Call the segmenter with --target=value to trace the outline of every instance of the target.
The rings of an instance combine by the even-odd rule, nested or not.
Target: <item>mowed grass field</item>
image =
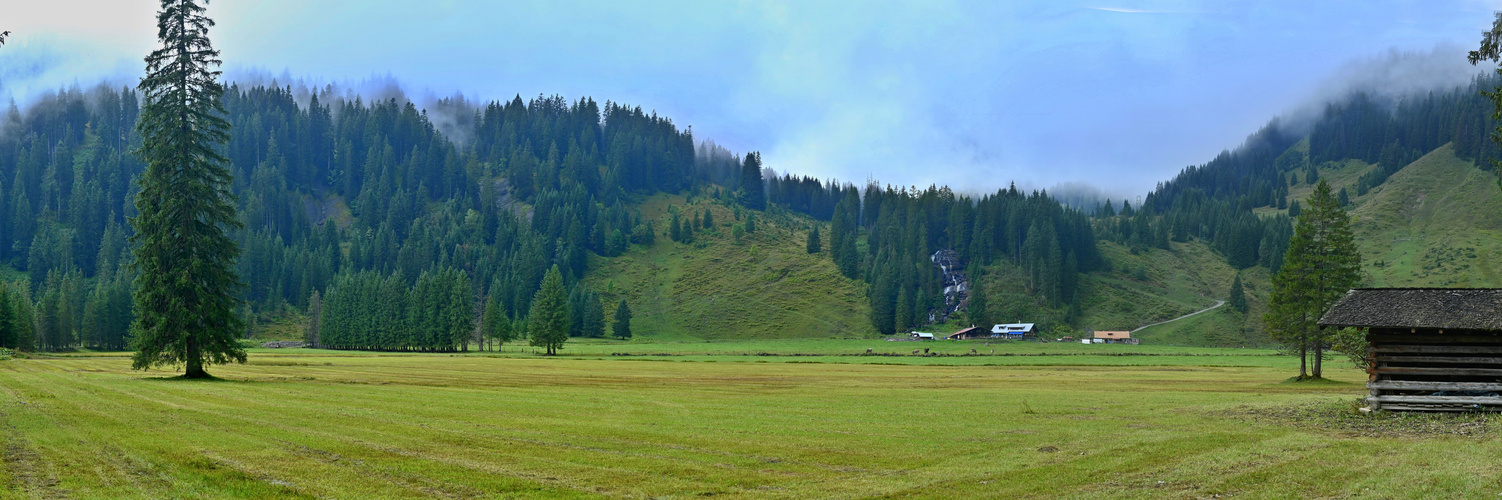
[[[1502,491],[1495,423],[1473,423],[1467,436],[1365,432],[1328,424],[1330,414],[1359,420],[1350,403],[1363,393],[1361,373],[1329,362],[1335,384],[1287,384],[1295,360],[1250,350],[1046,344],[1001,344],[1012,356],[911,357],[934,364],[878,364],[900,358],[839,356],[864,341],[833,340],[745,345],[743,350],[817,351],[822,344],[825,356],[742,356],[730,344],[719,354],[699,351],[696,344],[574,345],[577,356],[546,359],[519,352],[503,355],[415,355],[257,350],[248,364],[212,367],[218,381],[177,381],[161,371],[135,372],[121,355],[77,355],[0,361],[0,424],[5,454],[0,480],[6,498],[182,498],[623,497],[627,498],[1106,497],[1191,498],[1233,495],[1244,497],[1493,497]],[[629,346],[661,351],[658,357],[614,357],[604,352]],[[1032,360],[1031,365],[965,365],[981,358]],[[1285,417],[1310,408],[1324,416],[1318,423]],[[883,343],[946,349],[965,344]],[[1158,362],[1139,366],[1112,366],[1127,359]],[[1124,348],[1084,355],[1088,347]]]

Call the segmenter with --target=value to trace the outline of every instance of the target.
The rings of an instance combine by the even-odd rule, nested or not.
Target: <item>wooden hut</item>
[[[984,328],[972,326],[961,330],[947,336],[948,340],[963,340],[999,337],[999,335],[994,334],[989,330]]]
[[[1370,355],[1368,370],[1370,396],[1367,400],[1371,409],[1438,411],[1502,411],[1502,289],[1389,288],[1351,290],[1328,310],[1318,321],[1321,328],[1357,327],[1366,329]]]

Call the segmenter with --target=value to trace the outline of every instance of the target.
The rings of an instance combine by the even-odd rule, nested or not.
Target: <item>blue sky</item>
[[[379,1],[215,0],[208,9],[219,25],[210,33],[231,75],[283,74],[358,88],[361,82],[395,78],[412,98],[459,93],[478,101],[554,93],[641,105],[735,151],[760,150],[768,166],[783,171],[859,182],[871,177],[899,185],[948,184],[966,192],[996,189],[1012,181],[1039,189],[1070,182],[1095,185],[1114,195],[1139,195],[1187,165],[1201,163],[1239,142],[1275,115],[1293,113],[1354,86],[1384,92],[1455,84],[1480,71],[1464,64],[1464,51],[1475,45],[1500,2],[1170,1],[660,1]],[[15,33],[0,53],[0,92],[23,102],[41,92],[76,83],[88,87],[102,78],[131,83],[153,45],[156,2],[148,0],[53,0],[8,4],[2,27]]]

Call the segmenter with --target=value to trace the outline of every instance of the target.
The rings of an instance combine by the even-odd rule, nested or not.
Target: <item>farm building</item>
[[[917,332],[911,332],[909,337],[913,340],[935,340],[935,336],[931,333]]]
[[[1502,326],[1502,289],[1393,288],[1351,290],[1328,310],[1318,322],[1321,328],[1357,327],[1365,329],[1370,354],[1368,366],[1370,396],[1367,400],[1371,409],[1438,411],[1502,410]]]
[[[999,334],[994,334],[989,330],[978,327],[972,326],[958,331],[945,337],[950,340],[965,340],[974,339],[995,338],[999,337]]]
[[[1014,323],[1012,324],[997,324],[993,326],[991,331],[994,338],[1022,339],[1034,337],[1034,323]]]
[[[1092,339],[1100,339],[1105,343],[1115,343],[1138,344],[1141,340],[1130,337],[1130,331],[1094,331]]]

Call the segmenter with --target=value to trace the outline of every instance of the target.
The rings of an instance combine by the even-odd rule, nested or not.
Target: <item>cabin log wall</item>
[[[1502,411],[1502,356],[1502,332],[1495,331],[1393,328],[1371,328],[1367,337],[1370,344],[1368,372],[1370,396],[1366,399],[1372,409],[1439,411]]]

